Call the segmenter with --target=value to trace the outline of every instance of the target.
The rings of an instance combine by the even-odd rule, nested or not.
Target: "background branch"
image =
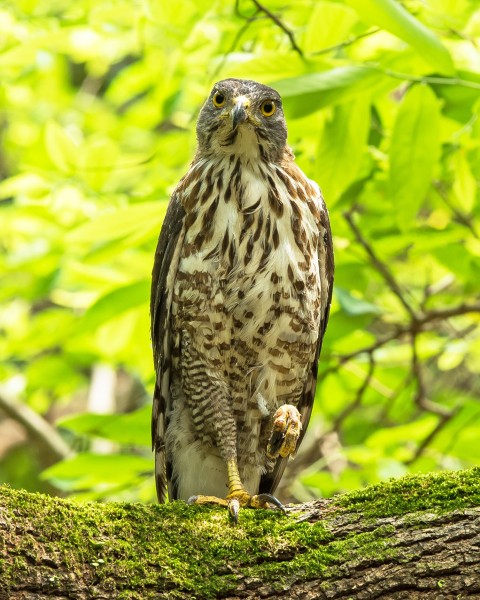
[[[366,252],[372,264],[377,271],[384,279],[389,286],[391,290],[398,298],[412,319],[416,320],[416,316],[415,312],[408,302],[406,301],[404,292],[396,281],[393,275],[385,263],[380,260],[377,256],[369,242],[365,238],[356,224],[353,217],[353,209],[350,211],[344,212],[344,217],[349,225],[356,239]]]
[[[288,37],[290,41],[293,50],[295,50],[303,59],[304,55],[303,52],[297,44],[293,33],[278,17],[262,4],[256,0],[252,0],[257,9],[262,12],[278,26]]]
[[[52,425],[27,405],[14,397],[6,390],[4,386],[0,386],[0,410],[9,417],[19,423],[24,427],[32,441],[44,450],[47,457],[47,464],[51,464],[63,459],[72,454],[71,449],[58,432]]]

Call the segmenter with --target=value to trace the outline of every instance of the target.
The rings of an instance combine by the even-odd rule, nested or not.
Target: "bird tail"
[[[161,396],[159,387],[156,384],[153,399],[152,424],[152,446],[155,453],[155,478],[158,502],[165,503],[167,496],[166,454],[165,443],[165,403]]]

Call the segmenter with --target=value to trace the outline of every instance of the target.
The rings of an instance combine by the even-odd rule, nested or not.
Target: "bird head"
[[[199,150],[202,154],[243,154],[260,155],[268,160],[278,160],[282,156],[286,146],[287,130],[280,95],[274,89],[251,80],[227,79],[215,84],[208,98],[202,107],[197,124],[197,135]]]

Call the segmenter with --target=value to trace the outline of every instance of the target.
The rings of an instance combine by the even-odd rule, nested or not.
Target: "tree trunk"
[[[242,510],[237,528],[230,523],[226,510],[216,507],[188,506],[180,502],[164,505],[78,503],[0,487],[0,599],[131,599],[285,598],[290,599],[417,599],[480,598],[480,472],[479,468],[469,471],[405,477],[334,498],[290,507],[286,517],[277,511]]]

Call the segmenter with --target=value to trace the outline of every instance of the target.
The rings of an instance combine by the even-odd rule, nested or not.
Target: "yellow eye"
[[[220,92],[216,92],[214,95],[212,100],[214,105],[216,108],[220,108],[224,106],[225,102],[225,96]]]
[[[275,112],[276,108],[275,102],[272,100],[266,100],[262,103],[261,107],[261,111],[263,115],[267,117],[271,117]]]

